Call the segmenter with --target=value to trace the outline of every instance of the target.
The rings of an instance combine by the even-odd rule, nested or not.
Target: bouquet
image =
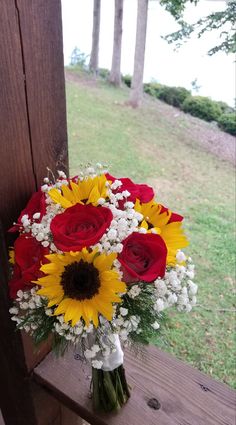
[[[10,295],[14,300],[10,312],[19,329],[23,329],[32,336],[36,345],[51,337],[52,348],[62,355],[72,343],[82,359],[89,361],[92,367],[92,389],[94,408],[109,411],[119,409],[129,398],[130,390],[126,380],[123,364],[123,348],[131,343],[147,343],[165,320],[165,309],[176,306],[179,311],[189,312],[196,303],[197,285],[193,282],[194,268],[191,259],[180,250],[189,244],[182,228],[183,217],[155,201],[153,188],[144,184],[136,184],[128,178],[115,178],[99,164],[94,168],[88,165],[75,177],[69,178],[62,172],[58,172],[58,179],[46,177],[42,188],[34,194],[10,231],[19,233],[10,256],[12,275],[9,285]]]

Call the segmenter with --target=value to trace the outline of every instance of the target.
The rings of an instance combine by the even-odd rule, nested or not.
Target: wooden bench
[[[92,408],[92,403],[89,397],[91,376],[91,368],[75,358],[73,349],[69,350],[63,358],[56,358],[52,352],[34,369],[34,379],[48,390],[62,403],[87,421],[92,425],[208,425],[235,425],[235,392],[225,385],[210,378],[197,370],[168,354],[163,352],[155,347],[146,347],[138,356],[131,350],[125,350],[125,365],[128,382],[132,388],[130,401],[116,414],[105,414],[94,412]],[[154,398],[160,403],[160,407],[157,411],[147,405]]]

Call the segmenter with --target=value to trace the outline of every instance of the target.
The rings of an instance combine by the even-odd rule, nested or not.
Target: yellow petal
[[[54,188],[48,192],[48,194],[51,198],[56,204],[60,204],[63,208],[67,208],[71,206],[72,206],[71,202],[62,196],[60,191],[58,189]]]
[[[59,315],[65,313],[65,312],[69,305],[72,300],[71,298],[66,298],[62,300],[57,308],[54,313],[55,315]]]
[[[52,299],[48,302],[48,308],[49,308],[60,303],[63,298],[64,294],[61,295]]]
[[[63,266],[55,263],[49,263],[41,266],[40,270],[44,272],[46,274],[57,274],[63,271]]]
[[[100,255],[95,258],[93,263],[96,268],[100,271],[103,271],[111,269],[112,266],[114,261],[117,257],[117,255],[116,253],[112,253],[108,255],[102,254]]]
[[[81,193],[77,184],[71,181],[70,183],[76,203],[78,203],[82,204],[81,199],[82,199],[81,197]]]
[[[55,285],[59,285],[60,279],[60,275],[49,275],[38,279],[35,283],[37,283],[39,285],[44,286]]]
[[[61,188],[61,192],[62,190],[63,195],[72,205],[75,204],[75,199],[72,191],[71,191],[67,185],[62,185]]]
[[[95,305],[97,309],[107,320],[111,321],[113,316],[113,309],[112,304],[103,303],[101,300],[96,297],[96,299],[94,299]]]

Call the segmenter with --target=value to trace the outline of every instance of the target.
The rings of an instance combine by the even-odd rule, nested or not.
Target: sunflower
[[[79,203],[80,204],[89,204],[98,205],[98,200],[101,198],[106,198],[108,195],[107,187],[106,186],[107,180],[104,174],[103,175],[94,177],[94,178],[89,177],[81,181],[79,179],[77,183],[70,181],[69,185],[62,185],[59,189],[55,188],[51,189],[48,193],[52,200],[56,203],[61,205],[65,209]]]
[[[48,307],[55,306],[54,315],[64,314],[64,320],[67,322],[71,321],[73,326],[82,318],[88,326],[91,320],[97,328],[98,324],[98,313],[102,314],[108,321],[112,320],[113,312],[113,307],[112,303],[118,303],[123,300],[116,294],[126,292],[126,285],[120,279],[117,271],[112,268],[117,254],[113,253],[108,255],[104,254],[99,254],[96,249],[91,252],[84,248],[79,252],[72,252],[61,254],[50,254],[45,257],[51,262],[43,265],[40,270],[47,276],[39,278],[35,283],[43,287],[36,292],[48,298]]]
[[[188,245],[188,241],[185,235],[183,230],[181,221],[177,221],[169,222],[172,214],[173,213],[169,210],[163,212],[162,213],[163,209],[162,205],[158,204],[153,200],[147,203],[141,204],[138,199],[135,204],[134,209],[139,212],[143,215],[143,220],[140,226],[145,228],[148,232],[152,232],[153,230],[162,237],[167,247],[168,252],[167,255],[167,265],[176,265],[176,256],[177,250],[185,247]]]

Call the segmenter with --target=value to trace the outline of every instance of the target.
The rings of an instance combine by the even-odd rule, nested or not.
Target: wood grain
[[[128,381],[132,388],[131,398],[125,407],[117,414],[103,415],[93,411],[89,395],[90,377],[91,373],[90,368],[82,364],[74,358],[72,349],[62,358],[56,359],[51,352],[47,357],[34,371],[35,379],[52,391],[59,400],[86,420],[93,425],[209,425],[235,425],[235,412],[234,408],[235,398],[235,392],[225,385],[212,379],[188,365],[161,351],[154,347],[148,347],[138,358],[132,351],[126,350],[125,355],[125,364]],[[159,410],[155,410],[149,407],[147,403],[151,398],[155,398],[159,401],[161,406]]]
[[[6,247],[15,240],[7,237],[7,230],[17,218],[32,194],[42,183],[42,179],[46,174],[47,165],[53,170],[57,167],[68,172],[66,119],[61,15],[61,0],[1,0],[0,27],[0,157],[0,216],[4,230],[0,236],[0,339],[0,404],[6,425],[36,425],[36,419],[34,410],[20,334],[15,332],[14,325],[9,316],[9,301],[7,291],[8,273]],[[32,355],[32,349],[28,360],[34,364],[42,359],[42,351],[39,357]]]
[[[42,183],[43,178],[47,173],[46,167],[48,167],[53,171],[59,169],[68,172],[68,158],[66,113],[64,67],[62,39],[61,4],[60,0],[52,0],[48,1],[42,0],[17,0],[22,42],[22,48],[24,63],[26,83],[26,93],[34,173],[38,188]]]
[[[5,425],[36,425],[36,421],[30,389],[29,382],[26,378],[27,371],[19,332],[15,332],[15,327],[9,316],[9,309],[10,305],[7,293],[7,254],[3,236],[3,232],[0,226],[0,335],[1,339],[0,348],[0,405],[5,423]]]
[[[0,158],[1,162],[0,171],[0,216],[5,230],[7,230],[17,218],[32,192],[36,189],[36,183],[33,172],[26,103],[25,92],[25,79],[23,67],[19,25],[17,12],[14,0],[5,0],[1,2],[0,25],[0,103]]]

